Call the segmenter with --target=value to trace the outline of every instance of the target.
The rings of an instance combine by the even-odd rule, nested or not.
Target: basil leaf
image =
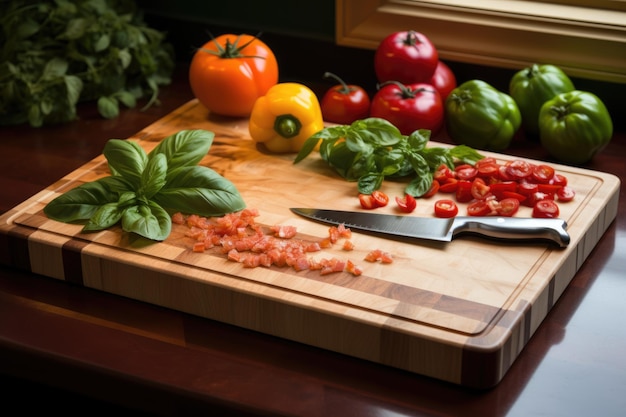
[[[370,194],[374,191],[380,188],[384,179],[384,175],[382,174],[371,173],[362,176],[358,179],[357,186],[359,193],[366,194]]]
[[[459,145],[450,149],[450,154],[452,157],[457,159],[464,163],[473,164],[485,157],[474,149],[466,145]]]
[[[180,211],[210,217],[219,216],[245,208],[245,203],[235,186],[229,181],[208,167],[197,166],[183,167],[168,173],[167,182],[159,192],[153,196],[152,200],[171,213]]]
[[[161,206],[149,200],[148,202],[126,208],[123,213],[121,218],[123,231],[132,232],[149,239],[154,240],[161,241],[167,238],[171,231],[171,217]]]
[[[117,202],[102,205],[98,209],[85,225],[82,230],[83,232],[98,231],[106,229],[118,223],[121,218],[125,208],[120,206]]]
[[[454,160],[451,155],[448,148],[433,147],[435,148],[427,148],[422,151],[422,156],[424,157],[432,171],[436,170],[442,164],[444,164],[451,168],[455,167],[454,166]]]
[[[427,144],[430,139],[431,133],[429,130],[424,129],[420,129],[413,132],[408,136],[407,141],[408,145],[414,150],[423,150]]]
[[[405,193],[409,194],[415,197],[420,197],[426,193],[430,188],[432,184],[433,178],[433,174],[430,172],[428,172],[416,177],[405,187]]]
[[[167,165],[169,170],[173,170],[184,166],[197,165],[207,153],[211,146],[214,138],[214,133],[206,130],[184,130],[170,136],[161,141],[149,154],[149,159],[158,154],[164,154],[167,160]]]
[[[112,174],[121,176],[131,183],[135,189],[139,189],[141,185],[141,179],[142,173],[147,163],[148,158],[144,150],[135,141],[116,139],[110,139],[105,145],[103,153],[107,160]]]
[[[90,219],[97,211],[101,205],[111,203],[117,202],[121,193],[130,190],[130,185],[123,179],[119,177],[105,177],[95,181],[83,184],[55,198],[44,207],[44,213],[50,218],[54,220],[71,223]]]
[[[139,195],[148,199],[152,198],[166,183],[166,178],[168,167],[166,157],[164,154],[157,154],[148,160],[146,167],[142,173],[141,182],[142,185],[139,191]]]

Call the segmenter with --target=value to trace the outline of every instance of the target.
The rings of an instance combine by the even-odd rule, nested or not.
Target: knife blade
[[[443,218],[432,218],[403,215],[395,215],[363,212],[308,208],[289,208],[292,212],[306,218],[329,224],[337,225],[342,224],[351,229],[373,233],[398,237],[424,239],[444,242],[448,242],[462,234],[469,233],[488,238],[529,241],[550,241],[555,243],[560,247],[567,247],[570,241],[566,222],[561,219],[525,218],[507,217],[481,217],[459,216],[447,219]]]

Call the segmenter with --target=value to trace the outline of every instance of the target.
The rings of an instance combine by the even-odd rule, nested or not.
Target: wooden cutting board
[[[617,214],[620,180],[609,174],[554,164],[558,172],[566,175],[578,194],[572,202],[560,204],[562,218],[567,221],[572,243],[565,250],[542,244],[519,244],[464,237],[447,244],[427,242],[406,243],[352,232],[353,251],[346,251],[338,244],[310,256],[351,260],[364,270],[360,277],[345,272],[323,275],[316,271],[296,271],[290,267],[249,268],[228,259],[219,249],[198,253],[192,251],[193,240],[185,236],[186,226],[174,225],[171,236],[164,242],[154,243],[114,228],[94,234],[80,234],[81,227],[48,220],[41,210],[48,201],[75,186],[109,174],[105,158],[101,155],[0,217],[0,262],[39,274],[250,329],[459,384],[479,388],[491,387],[500,381]],[[200,162],[234,182],[249,207],[260,210],[256,222],[265,226],[296,225],[299,239],[318,241],[328,236],[328,226],[300,218],[288,211],[291,206],[360,210],[355,183],[342,180],[315,154],[294,166],[293,155],[268,154],[249,138],[246,120],[221,120],[209,118],[206,110],[194,100],[130,138],[149,151],[163,138],[182,129],[208,129],[217,134],[208,155]],[[363,257],[374,248],[389,252],[394,258],[393,264],[369,263]],[[432,200],[419,200],[414,216],[432,216]],[[391,198],[402,193],[404,184],[388,181],[382,188]],[[394,213],[394,202],[376,212]],[[505,161],[513,157],[484,153]],[[523,208],[518,216],[530,216],[530,209]]]

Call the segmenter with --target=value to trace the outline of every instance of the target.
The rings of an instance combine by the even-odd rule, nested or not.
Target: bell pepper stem
[[[274,129],[277,133],[283,137],[288,138],[294,137],[298,135],[302,126],[302,124],[299,119],[290,114],[284,114],[276,117],[274,124]]]

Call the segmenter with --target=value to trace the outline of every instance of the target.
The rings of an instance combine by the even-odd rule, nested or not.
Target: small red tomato
[[[381,191],[377,190],[373,191],[371,195],[377,206],[378,207],[383,207],[387,205],[389,201],[389,199],[388,195]]]
[[[568,186],[562,186],[557,192],[556,194],[559,201],[567,202],[572,200],[575,196],[575,191],[572,187]]]
[[[438,90],[440,94],[443,101],[445,101],[449,94],[453,90],[457,87],[457,83],[456,78],[454,74],[450,68],[446,64],[441,61],[439,61],[434,73],[429,82],[431,84]]]
[[[333,78],[340,83],[334,86],[327,91],[322,98],[320,104],[324,120],[330,122],[340,124],[350,124],[355,121],[369,117],[370,101],[369,95],[363,88],[355,85],[348,85],[340,78],[334,74],[327,72],[324,75],[325,78]]]
[[[435,216],[442,218],[450,218],[456,216],[458,213],[458,207],[453,200],[446,199],[442,199],[435,202],[434,208]]]
[[[439,60],[438,51],[428,37],[421,33],[412,30],[392,33],[382,40],[376,50],[374,58],[375,73],[380,83],[392,80],[407,84],[413,83],[428,82],[434,74]]]
[[[502,200],[497,204],[496,212],[500,216],[507,217],[511,217],[517,213],[519,209],[520,205],[520,201],[515,198],[506,198]]]
[[[359,196],[358,196],[361,207],[368,210],[374,209],[378,207],[376,203],[371,194],[359,194]]]
[[[396,196],[395,199],[400,211],[407,213],[412,213],[415,209],[417,204],[416,200],[413,196],[409,194],[405,194],[404,197],[400,197]]]
[[[444,112],[442,100],[437,90],[431,84],[419,83],[405,85],[399,82],[391,81],[380,85],[379,89],[372,99],[370,112],[370,116],[385,119],[398,128],[403,135],[408,135],[419,129],[429,129],[433,135],[442,129],[444,117]]]
[[[540,200],[534,205],[532,213],[532,217],[539,218],[558,218],[560,211],[558,205],[552,200]]]
[[[474,201],[467,206],[467,212],[469,216],[486,216],[492,213],[492,207],[488,201],[482,200],[477,200],[479,201]]]

